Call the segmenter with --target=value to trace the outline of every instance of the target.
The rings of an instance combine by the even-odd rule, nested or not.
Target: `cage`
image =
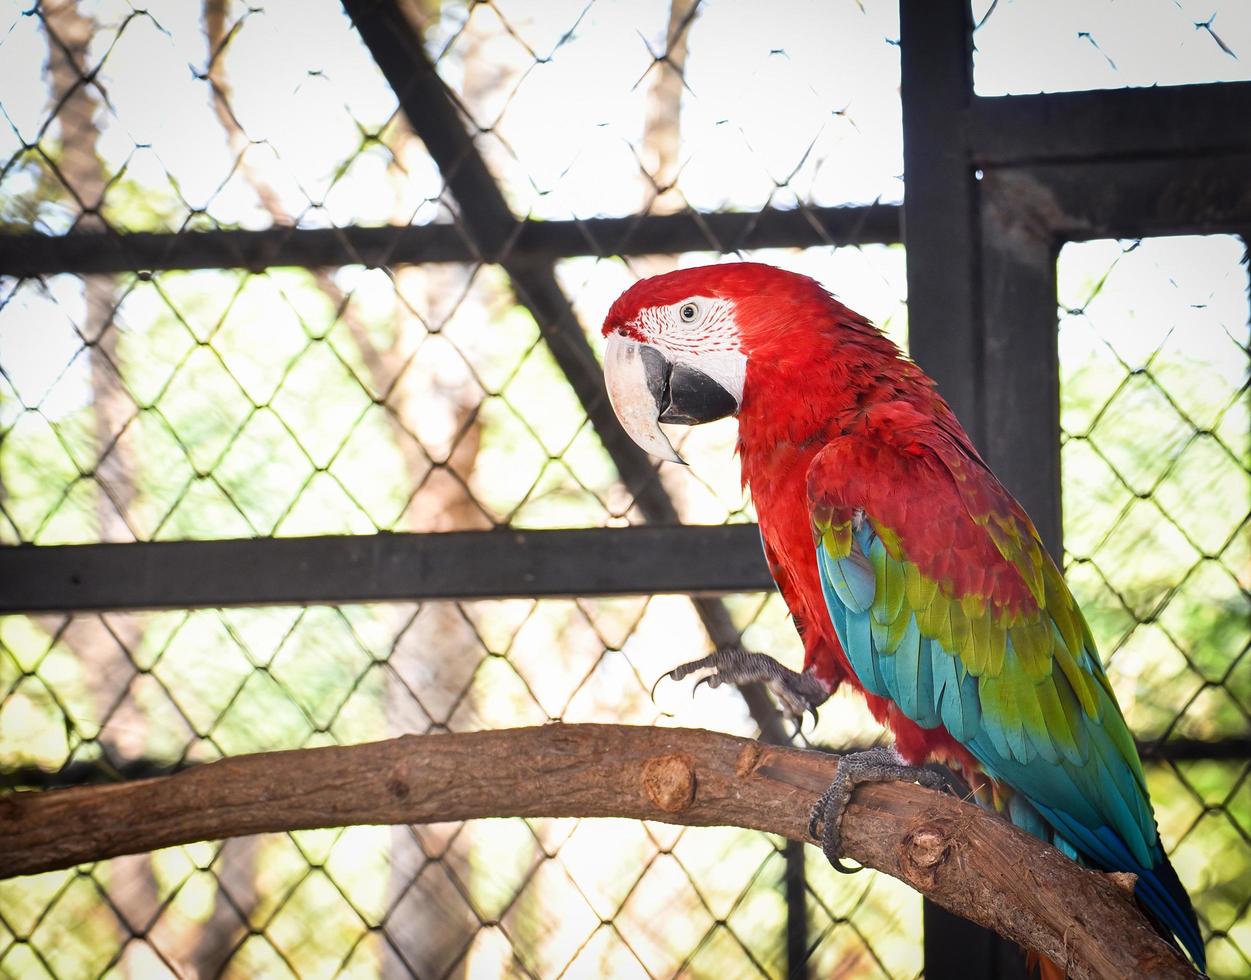
[[[1214,978],[1251,971],[1251,340],[1246,253],[1251,201],[1251,13],[1238,2],[1158,4],[1131,14],[1113,2],[879,2],[308,0],[165,2],[11,0],[0,16],[0,774],[5,796],[166,776],[246,754],[563,722],[698,728],[840,751],[884,739],[856,696],[839,692],[814,727],[792,737],[762,690],[651,688],[676,663],[737,640],[798,666],[801,647],[760,557],[753,504],[740,486],[732,420],[683,432],[684,469],[656,465],[624,436],[603,393],[599,325],[612,298],[638,277],[727,258],[757,259],[815,276],[883,329],[934,377],[991,465],[1030,513],[1088,617],[1145,763],[1162,835],[1199,912]],[[672,976],[1023,977],[1018,951],[876,871],[843,878],[802,845],[746,829],[567,817],[321,828],[197,841],[0,881],[0,974],[16,976]]]

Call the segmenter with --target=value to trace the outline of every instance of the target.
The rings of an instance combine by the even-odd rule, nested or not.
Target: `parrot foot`
[[[726,683],[741,685],[757,682],[764,684],[778,701],[785,719],[796,725],[796,734],[800,730],[805,713],[810,712],[816,724],[818,706],[828,699],[830,692],[826,685],[810,672],[797,673],[767,655],[746,650],[737,645],[725,645],[701,659],[683,664],[662,675],[657,681],[668,679],[678,681],[696,672],[707,671],[696,683],[692,693],[705,683],[714,688]]]
[[[919,767],[904,764],[892,747],[881,746],[840,757],[834,781],[811,809],[808,830],[809,836],[820,840],[823,853],[834,868],[840,872],[850,874],[860,869],[842,863],[841,820],[857,785],[862,783],[891,781],[914,782],[931,789],[946,790],[962,796],[959,780],[943,766],[935,764]]]

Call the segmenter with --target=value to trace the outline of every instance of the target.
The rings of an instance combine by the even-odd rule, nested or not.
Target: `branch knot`
[[[919,887],[932,887],[940,868],[947,860],[953,847],[952,828],[946,821],[932,820],[912,828],[899,843],[899,858],[901,870],[905,872],[909,881]]]
[[[681,754],[671,753],[649,758],[643,768],[641,779],[647,797],[660,809],[669,813],[677,813],[688,807],[694,800],[696,783],[694,770],[689,759]]]

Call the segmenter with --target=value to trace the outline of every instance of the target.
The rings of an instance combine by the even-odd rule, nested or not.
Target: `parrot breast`
[[[935,760],[960,768],[971,783],[980,782],[978,766],[971,754],[942,725],[924,729],[910,719],[889,699],[867,692],[848,661],[828,612],[817,564],[813,559],[813,524],[807,501],[808,473],[817,454],[847,425],[854,425],[864,405],[850,381],[856,365],[834,363],[817,370],[810,357],[802,367],[806,374],[823,373],[829,382],[813,396],[812,387],[805,385],[802,397],[780,395],[787,405],[763,393],[775,384],[749,361],[738,445],[744,486],[749,487],[759,521],[766,559],[804,645],[804,669],[811,671],[832,691],[845,683],[862,694],[874,719],[892,732],[899,755],[911,765]],[[880,369],[870,375],[879,396],[897,395],[908,386],[910,372],[901,373],[898,385],[890,385]],[[764,360],[773,375],[793,358],[776,356]],[[775,390],[795,392],[794,383]],[[930,394],[930,388],[922,386],[920,396]]]

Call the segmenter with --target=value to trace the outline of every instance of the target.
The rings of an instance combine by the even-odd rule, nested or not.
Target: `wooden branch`
[[[422,823],[488,817],[624,817],[698,826],[733,825],[807,842],[808,810],[835,774],[836,755],[778,747],[708,731],[603,725],[555,725],[534,728],[402,738],[350,747],[324,747],[230,758],[170,776],[111,785],[11,794],[0,798],[0,877],[24,875],[172,845],[248,834],[361,824]],[[972,805],[908,784],[860,786],[842,822],[847,856],[900,879],[946,907],[1066,967],[1073,978],[1194,977],[1193,971],[1138,913],[1123,878],[1082,869],[1042,842]]]

